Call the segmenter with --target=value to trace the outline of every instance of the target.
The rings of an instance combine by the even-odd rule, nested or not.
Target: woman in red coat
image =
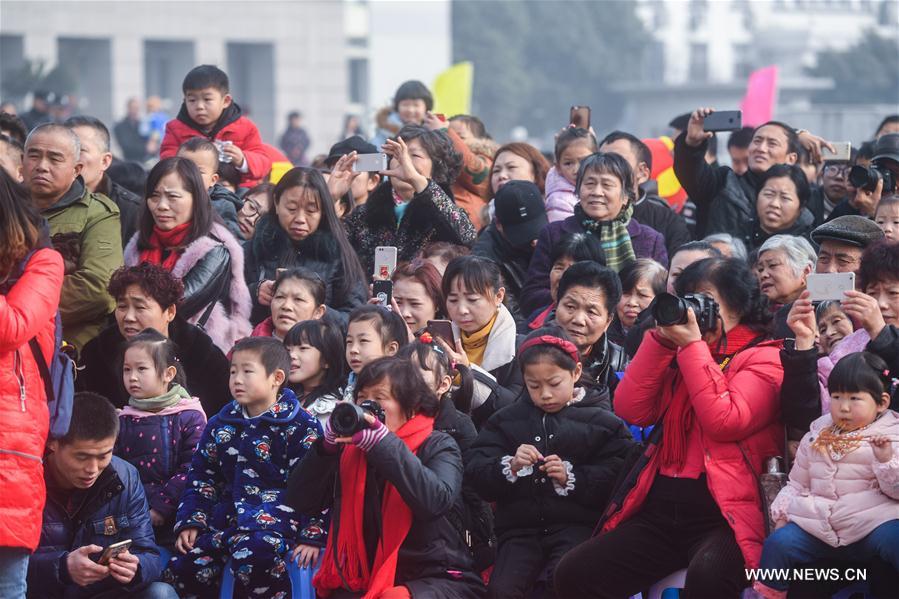
[[[24,597],[28,558],[38,545],[45,497],[42,459],[49,426],[49,418],[43,383],[28,341],[36,337],[46,360],[49,364],[53,354],[55,320],[63,277],[63,260],[53,249],[36,249],[48,243],[43,222],[33,208],[27,192],[0,169],[0,308],[0,597]],[[30,253],[30,258],[22,271],[22,262]]]
[[[765,457],[781,455],[784,441],[778,401],[783,374],[777,343],[766,341],[765,316],[752,274],[743,261],[711,257],[688,266],[675,284],[678,295],[703,294],[717,302],[720,311],[707,332],[699,327],[694,310],[687,310],[686,324],[659,326],[645,337],[616,391],[615,412],[628,423],[646,426],[662,421],[663,431],[660,444],[617,511],[604,525],[602,533],[571,551],[559,564],[555,576],[559,597],[627,597],[680,569],[687,568],[685,591],[688,597],[736,598],[747,584],[743,568],[757,568],[765,535],[764,518],[753,470],[759,474]]]

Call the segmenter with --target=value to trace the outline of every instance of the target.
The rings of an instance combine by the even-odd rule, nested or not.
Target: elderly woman
[[[814,215],[806,207],[811,193],[807,178],[800,167],[795,165],[779,164],[771,167],[761,175],[761,186],[756,197],[756,216],[745,223],[740,236],[750,252],[757,249],[770,237],[776,235],[789,235],[798,236],[808,239],[814,226]]]
[[[814,249],[810,243],[803,238],[786,235],[776,235],[765,241],[759,249],[755,266],[756,276],[761,294],[767,297],[769,309],[773,312],[796,300],[805,289],[808,275],[814,270],[817,257]]]

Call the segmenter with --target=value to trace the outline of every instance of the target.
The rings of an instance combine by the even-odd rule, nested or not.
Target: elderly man
[[[106,126],[98,118],[87,116],[76,116],[68,119],[64,124],[78,136],[81,146],[82,177],[85,185],[90,192],[102,194],[113,200],[120,210],[120,217],[122,241],[126,245],[136,231],[138,218],[142,201],[140,197],[111,180],[106,173],[112,162],[112,154],[110,150],[110,135]]]
[[[113,202],[104,196],[92,193],[87,188],[82,177],[81,146],[78,136],[65,126],[45,123],[32,131],[25,143],[24,173],[25,183],[36,206],[48,221],[53,245],[63,256],[66,268],[60,303],[64,338],[78,349],[99,333],[114,305],[106,290],[111,273],[123,263],[119,210]]]

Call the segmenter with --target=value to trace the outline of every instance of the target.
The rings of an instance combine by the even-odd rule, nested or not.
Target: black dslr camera
[[[883,166],[876,163],[872,163],[868,166],[856,165],[851,168],[848,178],[850,183],[855,187],[859,189],[863,189],[869,192],[873,192],[877,185],[878,181],[883,180],[883,186],[882,193],[887,194],[896,191],[896,179],[892,172]]]
[[[687,323],[687,310],[693,310],[700,330],[703,334],[716,328],[719,315],[719,306],[712,298],[704,294],[686,294],[683,298],[667,293],[657,295],[651,306],[651,313],[658,325],[667,326]]]
[[[372,400],[366,400],[357,405],[350,402],[340,402],[333,411],[330,417],[331,428],[336,435],[342,437],[350,437],[356,433],[369,427],[368,423],[363,416],[366,412],[371,414],[383,423],[385,419],[385,414],[379,403]]]

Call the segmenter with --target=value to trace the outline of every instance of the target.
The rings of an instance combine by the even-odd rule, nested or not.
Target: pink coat
[[[575,194],[575,187],[562,176],[554,165],[548,172],[545,183],[545,204],[548,220],[551,222],[563,220],[573,215],[574,206],[580,202]]]
[[[864,329],[859,329],[848,335],[835,344],[829,355],[819,358],[817,364],[818,379],[821,396],[822,414],[828,414],[830,410],[830,394],[827,389],[827,382],[832,371],[838,361],[849,354],[864,351],[871,338]]]
[[[831,416],[827,414],[814,421],[801,443],[788,482],[771,505],[771,514],[774,519],[792,521],[806,532],[834,547],[849,545],[863,539],[881,524],[899,518],[899,445],[895,439],[899,436],[899,414],[888,409],[882,416],[863,431],[865,435],[888,434],[893,440],[894,453],[890,462],[880,463],[874,457],[871,444],[863,441],[859,447],[836,461],[811,447],[811,443],[819,433],[833,423]]]

